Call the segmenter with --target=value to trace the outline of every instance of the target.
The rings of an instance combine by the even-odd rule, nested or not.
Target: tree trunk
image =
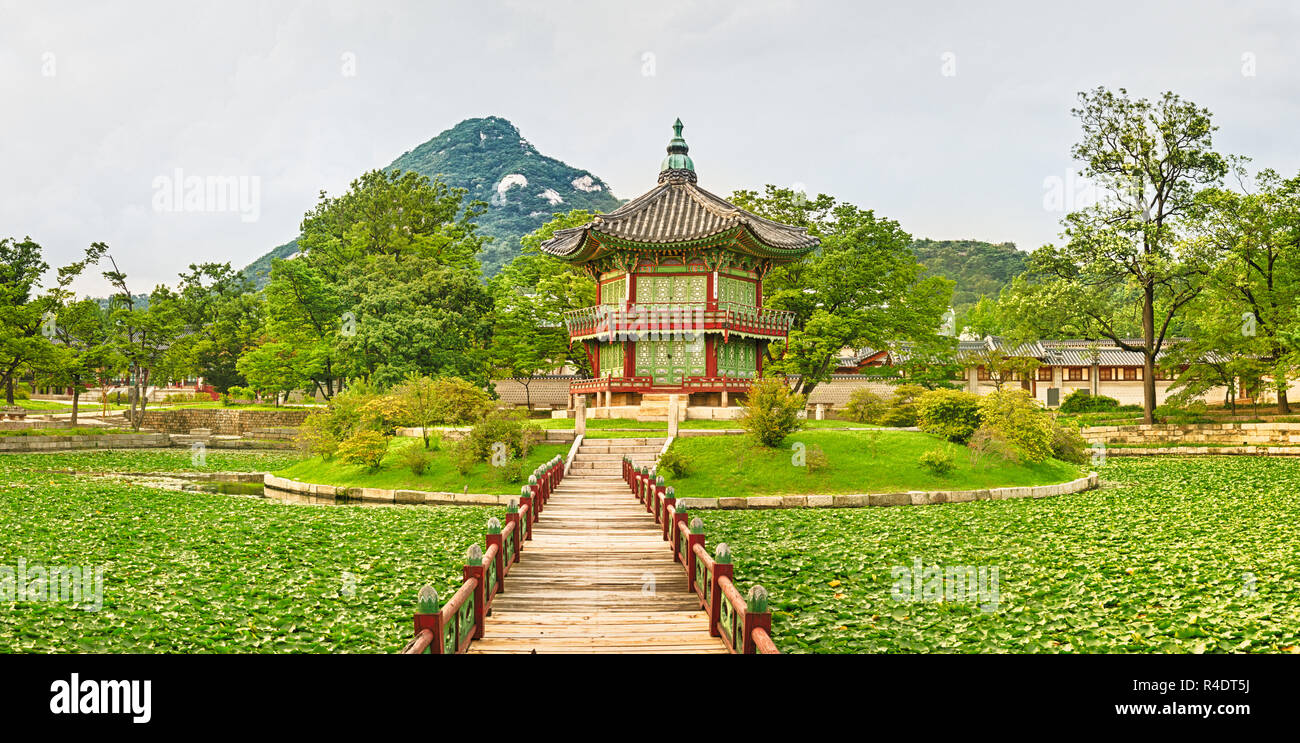
[[[14,395],[13,372],[11,372],[6,379],[6,388],[5,392],[6,396],[6,404],[11,407],[15,405]]]
[[[1278,389],[1277,398],[1277,413],[1280,415],[1286,415],[1291,413],[1287,393],[1287,388],[1284,382]]]
[[[73,391],[73,400],[71,417],[70,419],[72,427],[76,427],[78,423],[78,414],[80,389],[78,384],[74,380]]]
[[[1154,409],[1156,405],[1156,392],[1154,374],[1156,348],[1155,343],[1154,290],[1152,283],[1148,280],[1144,288],[1144,300],[1142,314],[1144,348],[1143,382],[1144,402],[1144,409],[1143,420],[1145,424],[1154,424]]]

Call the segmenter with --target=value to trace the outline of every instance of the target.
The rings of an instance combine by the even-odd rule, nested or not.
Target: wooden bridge
[[[471,550],[462,587],[445,607],[423,606],[415,619],[416,635],[402,652],[537,653],[692,653],[777,652],[768,635],[771,615],[751,609],[730,580],[730,564],[718,564],[703,547],[703,534],[691,534],[683,514],[677,514],[671,492],[641,470],[657,458],[663,439],[584,439],[564,475],[565,463],[553,461],[521,498],[520,510],[498,534],[488,533],[486,553]]]

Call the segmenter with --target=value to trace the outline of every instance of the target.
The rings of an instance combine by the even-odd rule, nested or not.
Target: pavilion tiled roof
[[[798,258],[817,247],[820,240],[808,234],[805,228],[781,224],[753,214],[698,186],[691,161],[687,158],[684,140],[680,140],[680,120],[676,125],[679,136],[674,139],[656,187],[607,214],[598,215],[590,222],[579,227],[557,230],[553,238],[541,245],[543,252],[563,259],[582,260],[591,257],[590,242],[593,236],[598,243],[604,236],[627,242],[669,247],[674,244],[695,241],[743,229],[753,236],[756,250],[768,257]]]

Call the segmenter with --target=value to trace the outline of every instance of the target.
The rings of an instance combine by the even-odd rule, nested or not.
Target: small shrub
[[[805,455],[805,464],[806,474],[810,475],[819,470],[825,469],[828,464],[828,458],[824,450],[818,444],[814,444],[806,448]]]
[[[1090,460],[1090,448],[1077,429],[1053,422],[1053,436],[1051,446],[1053,457],[1059,460],[1075,464],[1082,464]]]
[[[1078,389],[1066,396],[1062,401],[1059,407],[1060,412],[1069,414],[1095,412],[1114,412],[1120,409],[1119,401],[1114,398],[1102,395],[1092,395],[1088,390]]]
[[[310,413],[304,420],[295,439],[303,453],[317,455],[328,460],[336,454],[341,439],[330,429],[328,411],[318,410]]]
[[[860,423],[878,423],[884,415],[889,406],[886,400],[881,396],[866,388],[860,388],[852,392],[843,412],[844,417],[852,421]]]
[[[881,425],[893,427],[911,427],[917,425],[917,399],[926,392],[925,388],[915,384],[902,384],[895,388],[887,410],[881,418]]]
[[[363,430],[357,432],[340,442],[338,449],[338,455],[341,461],[346,463],[363,465],[372,470],[378,469],[387,451],[388,437],[376,431]]]
[[[434,457],[432,453],[424,448],[421,442],[412,442],[412,444],[404,449],[399,456],[400,463],[415,475],[420,476],[426,472]]]
[[[799,416],[805,405],[805,396],[794,394],[780,377],[765,377],[756,381],[749,391],[740,420],[741,425],[753,439],[764,446],[774,448],[780,446],[786,437],[802,428],[805,421]]]
[[[494,464],[491,468],[492,477],[499,482],[508,483],[519,483],[523,481],[522,465],[524,461],[520,458],[515,456],[508,456],[504,461],[498,464]]]
[[[916,407],[917,424],[921,430],[940,436],[952,442],[965,444],[980,425],[979,406],[980,400],[979,396],[968,392],[957,390],[938,389],[923,393],[917,398]]]
[[[690,461],[678,451],[676,447],[670,445],[670,448],[660,456],[656,465],[658,473],[669,475],[675,478],[685,478],[689,476],[690,468]]]
[[[468,475],[473,468],[475,464],[479,461],[472,446],[468,440],[462,440],[453,444],[450,448],[450,453],[457,471],[463,476]]]
[[[918,461],[920,465],[932,473],[938,476],[944,476],[951,472],[955,469],[955,458],[951,453],[938,449],[925,452],[919,457]]]
[[[1005,438],[1017,451],[1023,459],[1033,462],[1040,462],[1051,458],[1055,424],[1048,412],[1037,403],[1026,391],[1016,389],[996,391],[982,397],[979,406],[980,416],[983,423]]]
[[[1014,462],[1019,461],[1019,455],[1015,448],[1002,434],[987,426],[983,426],[975,431],[967,445],[970,456],[970,462],[973,467],[980,463],[986,456],[994,456],[1001,460]]]
[[[488,461],[494,453],[493,447],[497,444],[504,444],[506,448],[506,455],[524,458],[530,454],[533,448],[545,438],[545,431],[535,424],[528,423],[523,413],[506,410],[496,410],[485,415],[474,425],[465,441],[473,453],[476,461]]]

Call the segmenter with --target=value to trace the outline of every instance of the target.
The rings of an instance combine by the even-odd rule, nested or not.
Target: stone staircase
[[[666,438],[636,438],[584,439],[581,446],[575,456],[569,474],[584,477],[607,478],[621,478],[622,457],[630,455],[637,466],[649,466],[654,464]]]
[[[641,398],[640,406],[636,416],[637,421],[668,422],[671,402],[669,394],[644,394]],[[686,420],[689,395],[679,394],[677,396],[678,421]]]

